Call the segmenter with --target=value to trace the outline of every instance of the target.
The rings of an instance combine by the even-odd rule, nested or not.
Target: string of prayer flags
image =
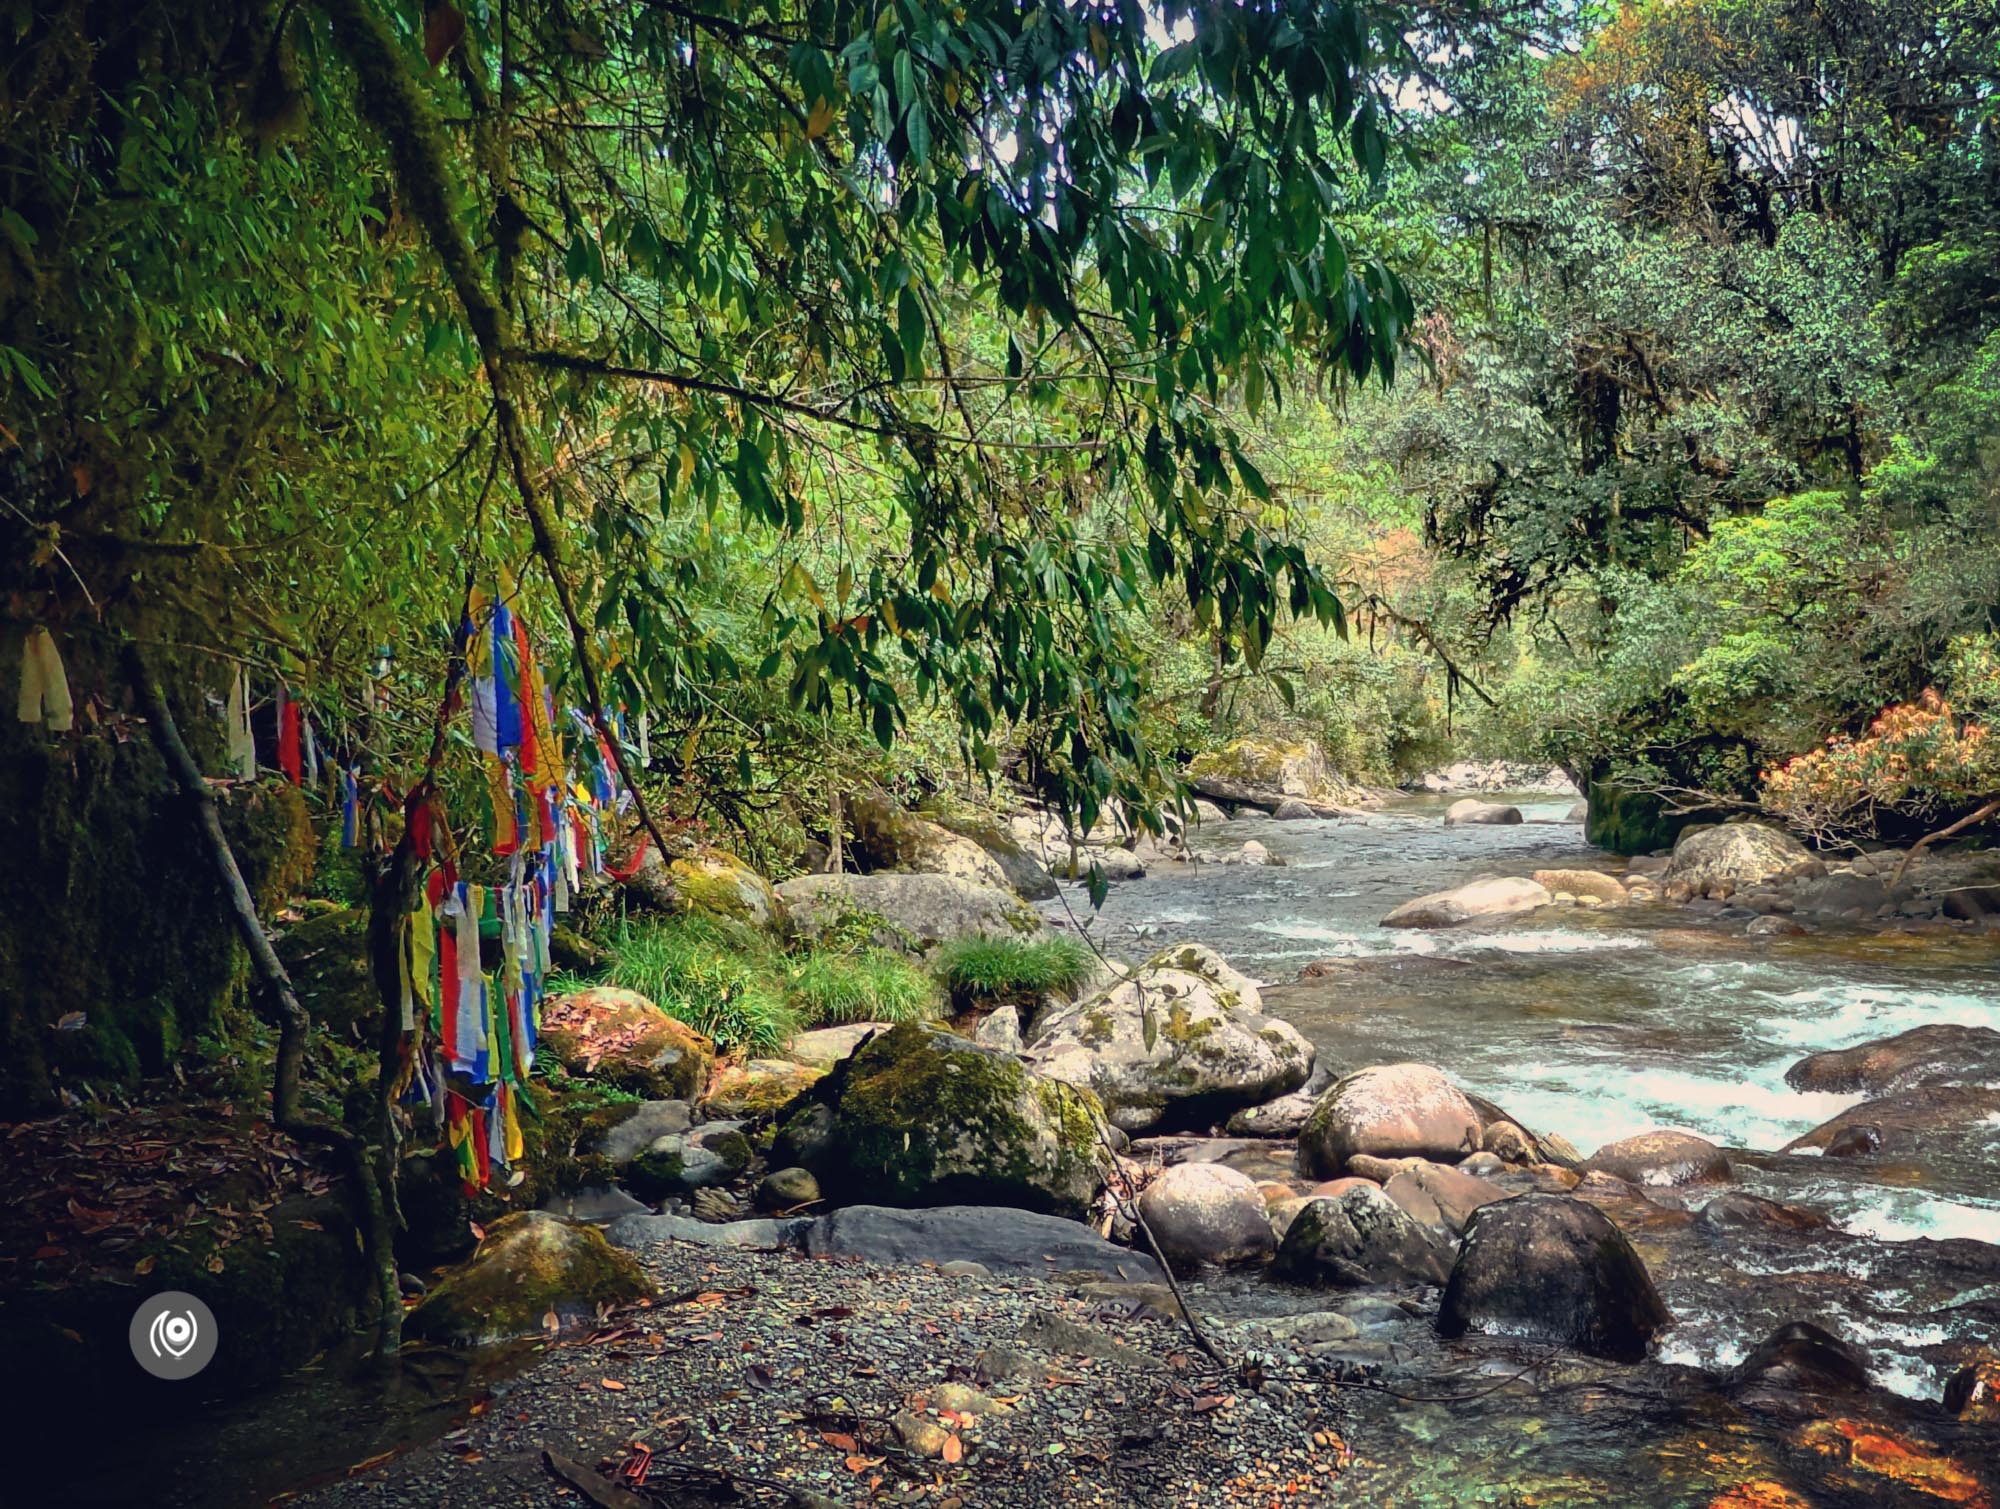
[[[29,630],[25,639],[17,713],[19,721],[26,723],[45,723],[50,732],[67,733],[73,727],[74,709],[65,669],[53,636],[46,627],[38,625]]]
[[[357,764],[340,769],[338,774],[341,821],[341,844],[343,849],[351,850],[359,846],[360,839],[359,828],[360,768]]]

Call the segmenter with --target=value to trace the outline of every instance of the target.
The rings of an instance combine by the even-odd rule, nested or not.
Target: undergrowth
[[[957,1003],[972,1003],[1040,996],[1049,992],[1073,993],[1089,976],[1091,955],[1085,943],[1065,935],[1037,938],[1003,937],[965,937],[941,946],[930,960],[932,970]]]

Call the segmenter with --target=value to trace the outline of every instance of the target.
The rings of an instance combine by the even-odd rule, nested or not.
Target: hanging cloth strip
[[[21,681],[17,709],[19,721],[26,723],[44,723],[52,733],[69,732],[73,726],[73,704],[64,666],[54,639],[47,627],[37,625],[28,631],[24,644]]]
[[[276,714],[277,718],[277,762],[280,770],[294,786],[302,785],[303,771],[301,728],[302,719],[299,705],[289,694],[288,690],[281,685],[277,694]]]
[[[238,778],[244,780],[254,780],[257,773],[256,746],[250,718],[250,693],[247,667],[237,665],[225,709],[228,759]]]

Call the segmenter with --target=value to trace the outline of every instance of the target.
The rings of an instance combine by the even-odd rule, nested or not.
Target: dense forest
[[[256,1344],[221,1359],[232,1386],[268,1383],[344,1338],[482,1343],[569,1326],[563,1306],[475,1288],[494,1224],[607,1186],[660,1222],[965,1204],[1079,1219],[1182,1278],[1251,1260],[1316,1273],[1262,1204],[1394,1175],[1375,1154],[1443,1157],[1423,1143],[1320,1143],[1341,1092],[1421,1041],[1334,1047],[1295,1012],[1205,946],[1236,867],[1348,876],[1340,825],[1438,816],[1406,794],[1562,786],[1596,858],[1527,848],[1529,900],[1476,896],[1443,920],[1683,903],[1754,938],[1849,926],[1935,928],[1939,975],[1855,986],[1953,1000],[1945,1058],[1999,1069],[1983,986],[2000,887],[1980,866],[2000,810],[2000,155],[2000,13],[1986,0],[1036,2],[1015,0],[16,0],[0,8],[0,643],[20,704],[0,729],[0,1133],[14,1148],[0,1331],[26,1360],[93,1388],[132,1389],[123,1341],[134,1286],[194,1291]],[[1296,1173],[1267,1173],[1248,1248],[1176,1250],[1162,1176],[1201,1162],[1171,1140],[1222,1129],[1296,1139]],[[1466,1154],[1517,1170],[1524,1202],[1571,1188],[1582,1156],[1474,1096]],[[1207,1415],[1254,1370],[1158,1285],[1136,1303],[1236,1381],[1176,1386]],[[597,1327],[659,1282],[584,1223],[598,1285]],[[1991,1352],[1927,1358],[1960,1392],[1952,1429],[1992,1417]],[[1663,1324],[1638,1298],[1593,1342],[1543,1339],[1630,1362]],[[972,1414],[942,1405],[948,1447],[901,1426],[887,1458],[960,1464]],[[801,1414],[852,1463],[882,1456],[842,1406]],[[1122,913],[1147,872],[1193,873],[1194,901]],[[1237,1447],[1233,1498],[1284,1493],[1285,1472]],[[634,1494],[561,1456],[540,1488]],[[786,1501],[709,1463],[678,1488]],[[1454,829],[1521,824],[1505,803],[1463,802]],[[1396,1280],[1461,1281],[1427,1245]],[[2000,1127],[1990,1075],[1953,1112]],[[873,1498],[902,1468],[846,1468]],[[1690,854],[1718,830],[1756,854]],[[1189,1067],[1211,1032],[1235,1058]]]

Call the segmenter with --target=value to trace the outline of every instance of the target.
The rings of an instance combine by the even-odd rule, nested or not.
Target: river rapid
[[[1060,925],[1080,921],[1109,956],[1130,961],[1183,938],[1208,943],[1264,986],[1265,1010],[1291,1021],[1339,1071],[1410,1059],[1434,1064],[1538,1133],[1559,1133],[1583,1152],[1649,1129],[1687,1130],[1731,1149],[1737,1188],[1823,1212],[1831,1230],[1719,1234],[1696,1219],[1711,1190],[1606,1208],[1645,1258],[1676,1320],[1643,1368],[1606,1370],[1570,1359],[1540,1372],[1527,1407],[1518,1386],[1474,1402],[1441,1378],[1489,1379],[1534,1358],[1518,1347],[1444,1347],[1420,1325],[1386,1333],[1385,1370],[1438,1402],[1362,1396],[1378,1454],[1375,1501],[1420,1503],[1599,1502],[1618,1495],[1646,1504],[1990,1503],[1989,1488],[1948,1447],[1960,1425],[1937,1407],[1947,1379],[2000,1335],[2000,1176],[1988,1156],[1895,1163],[1778,1153],[1783,1145],[1864,1098],[1790,1090],[1784,1072],[1802,1057],[1938,1022],[2000,1028],[2000,936],[1945,928],[1830,927],[1802,937],[1746,937],[1743,925],[1676,904],[1546,908],[1520,917],[1440,931],[1382,929],[1378,920],[1399,902],[1486,876],[1560,867],[1622,872],[1626,862],[1589,847],[1568,815],[1574,798],[1514,797],[1523,825],[1444,827],[1445,798],[1407,798],[1367,817],[1299,822],[1235,821],[1196,829],[1193,852],[1223,855],[1257,839],[1282,865],[1175,864],[1114,887],[1094,916],[1078,886],[1046,908]],[[1869,1352],[1873,1403],[1804,1426],[1790,1416],[1824,1412],[1791,1399],[1774,1419],[1731,1393],[1732,1372],[1781,1324],[1808,1320]],[[1205,1286],[1223,1313],[1254,1314],[1323,1303],[1248,1281]],[[1854,1466],[1854,1433],[1876,1428],[1897,1444],[1894,1467]],[[1764,1498],[1725,1498],[1747,1470],[1770,1470]],[[1992,1441],[1964,1449],[1991,1466]]]

